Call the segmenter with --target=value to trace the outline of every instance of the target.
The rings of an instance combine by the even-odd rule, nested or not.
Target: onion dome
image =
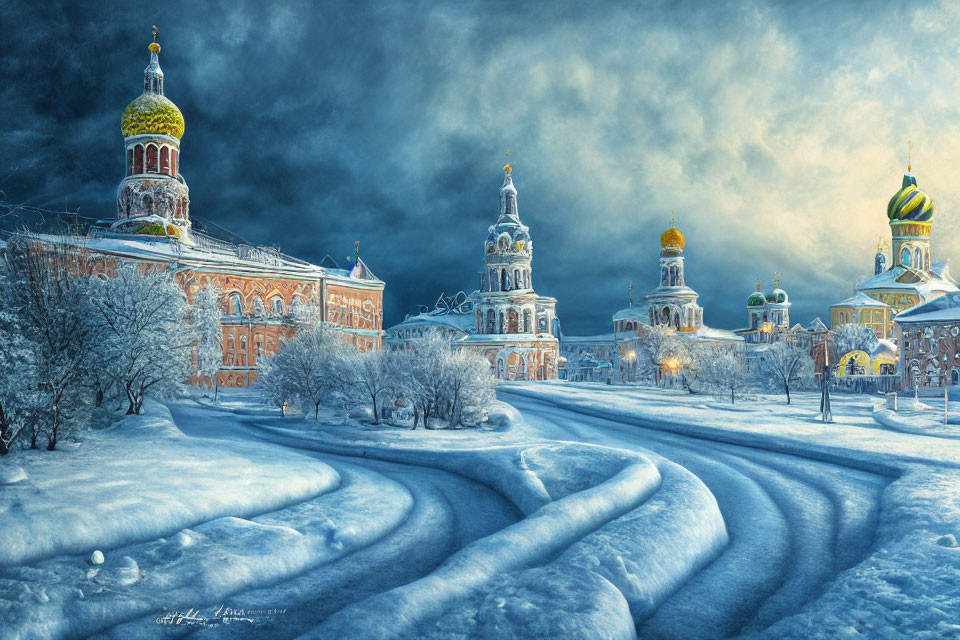
[[[784,289],[776,288],[768,298],[767,297],[768,301],[781,304],[788,302],[788,296]]]
[[[915,176],[908,172],[904,174],[902,187],[889,201],[887,214],[891,223],[904,221],[915,222],[930,222],[935,215],[934,201],[929,195],[918,188]]]
[[[184,132],[185,125],[183,116],[174,103],[162,95],[156,94],[144,93],[129,104],[124,111],[121,120],[121,130],[124,137],[147,134],[161,134],[181,138]]]
[[[183,135],[185,123],[182,114],[173,102],[164,96],[163,86],[164,74],[159,65],[158,55],[161,49],[156,40],[157,30],[153,28],[154,42],[149,44],[150,62],[144,72],[144,92],[127,106],[121,117],[121,131],[124,137],[139,135],[168,135],[179,139]]]
[[[681,231],[675,227],[671,227],[662,234],[660,240],[662,250],[669,250],[682,251],[685,247],[685,238]]]
[[[766,303],[766,299],[763,293],[759,291],[756,291],[748,297],[747,306],[762,306]]]

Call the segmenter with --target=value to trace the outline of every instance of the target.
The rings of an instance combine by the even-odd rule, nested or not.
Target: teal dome
[[[759,291],[756,291],[749,296],[747,302],[747,306],[762,306],[766,303],[766,299],[763,293]]]

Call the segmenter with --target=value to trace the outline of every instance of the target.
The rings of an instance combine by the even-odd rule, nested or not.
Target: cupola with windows
[[[164,94],[164,75],[159,64],[160,45],[156,42],[157,30],[153,27],[153,42],[149,43],[150,61],[144,72],[144,92],[128,105],[121,118],[121,131],[125,139],[126,176],[118,187],[117,198],[118,222],[113,225],[113,230],[134,233],[141,229],[160,227],[165,231],[148,235],[173,235],[187,240],[189,234],[189,190],[180,172],[180,140],[184,131],[184,121],[181,112]],[[131,224],[130,220],[142,218],[157,221],[156,225]]]

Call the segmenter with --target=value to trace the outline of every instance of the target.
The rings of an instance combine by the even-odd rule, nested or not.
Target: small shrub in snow
[[[784,340],[771,345],[761,356],[764,371],[784,390],[787,400],[787,405],[791,403],[790,390],[798,388],[809,388],[813,386],[814,374],[813,370],[814,364],[809,352],[805,347],[794,342]]]
[[[211,285],[207,284],[199,289],[194,295],[190,313],[190,319],[196,333],[196,341],[195,350],[197,367],[198,387],[203,388],[205,378],[209,379],[216,399],[218,390],[217,374],[223,362],[223,351],[222,312],[219,292]]]

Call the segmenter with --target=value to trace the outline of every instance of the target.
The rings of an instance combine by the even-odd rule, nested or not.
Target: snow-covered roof
[[[957,287],[949,276],[945,262],[938,262],[931,271],[909,269],[899,266],[895,266],[872,277],[858,286],[858,291],[893,289],[905,289],[915,291],[921,296],[925,298],[935,294],[957,291]]]
[[[616,338],[616,334],[611,333],[588,336],[571,336],[563,335],[562,342],[566,344],[583,344],[612,343]]]
[[[344,269],[323,267],[289,256],[271,248],[237,245],[198,234],[193,234],[194,245],[168,237],[137,236],[102,232],[92,236],[58,236],[47,234],[29,234],[33,238],[42,241],[71,243],[93,251],[114,255],[121,259],[125,257],[148,261],[180,262],[205,268],[228,267],[239,271],[276,272],[287,276],[308,278],[329,277],[349,279],[355,282],[382,284],[361,261],[360,277],[350,277],[350,270]]]
[[[547,333],[529,334],[520,333],[516,334],[482,334],[474,333],[463,339],[463,342],[492,343],[503,342],[503,343],[516,342],[555,342],[558,340],[553,336]]]
[[[902,324],[913,323],[960,321],[960,291],[955,291],[938,297],[900,312],[895,318],[895,322]]]
[[[804,328],[809,331],[823,331],[828,330],[827,325],[822,321],[820,317],[816,317],[816,318],[805,325],[804,324]]]
[[[890,306],[870,296],[863,292],[858,290],[853,296],[835,304],[831,305],[831,308],[838,307],[853,307],[857,308],[866,307],[873,307],[882,308]]]
[[[649,304],[642,304],[635,306],[631,306],[620,310],[613,315],[613,321],[632,319],[643,321],[647,321],[649,318]]]
[[[870,352],[871,358],[883,355],[896,356],[898,352],[898,349],[895,343],[887,339],[878,339],[877,342]]]
[[[430,312],[420,314],[406,318],[405,320],[387,329],[390,332],[403,328],[421,326],[439,326],[451,328],[468,333],[475,329],[475,321],[472,314],[439,313],[435,310]]]
[[[703,325],[696,331],[695,335],[702,339],[725,341],[730,341],[743,342],[743,337],[734,332],[735,331],[714,328]]]

